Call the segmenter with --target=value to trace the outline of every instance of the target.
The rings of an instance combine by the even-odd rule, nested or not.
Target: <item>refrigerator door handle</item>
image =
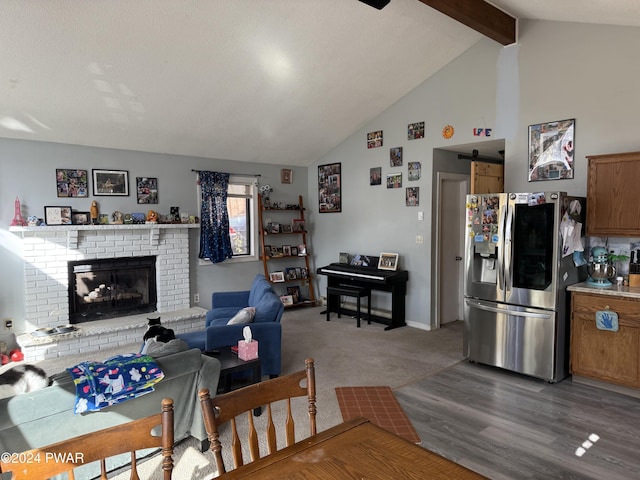
[[[494,313],[498,313],[505,314],[512,316],[516,316],[534,318],[551,318],[553,314],[548,314],[529,312],[524,312],[512,310],[505,308],[496,307],[484,304],[480,302],[467,299],[466,302],[470,307]]]
[[[511,262],[513,257],[511,237],[514,225],[514,207],[509,204],[506,222],[504,256],[505,257],[504,288],[505,292],[511,290],[512,281]]]
[[[504,262],[506,258],[505,253],[505,242],[503,236],[503,241],[501,249],[502,250],[498,255],[498,284],[500,291],[504,292],[505,288]],[[501,210],[499,224],[504,236],[505,226],[505,219],[507,208],[506,203]]]

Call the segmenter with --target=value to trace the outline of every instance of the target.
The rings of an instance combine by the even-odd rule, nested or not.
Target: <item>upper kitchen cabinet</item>
[[[640,152],[623,153],[588,156],[587,215],[586,231],[588,236],[605,236],[636,237],[640,236]]]

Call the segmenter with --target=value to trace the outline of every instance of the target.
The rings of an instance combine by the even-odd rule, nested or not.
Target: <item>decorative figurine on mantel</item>
[[[18,195],[14,203],[14,217],[10,225],[11,226],[27,226],[27,223],[23,218],[21,214],[21,205]]]
[[[99,223],[99,212],[98,205],[97,201],[94,200],[91,205],[90,210],[91,223],[94,225],[98,225]]]
[[[110,223],[114,224],[121,225],[123,224],[123,213],[119,211],[114,211],[111,216],[112,222]]]
[[[146,223],[150,224],[154,224],[158,223],[158,214],[157,212],[153,210],[149,210],[147,214]]]

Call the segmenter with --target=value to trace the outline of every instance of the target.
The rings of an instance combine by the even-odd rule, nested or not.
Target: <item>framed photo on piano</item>
[[[395,253],[384,253],[384,252],[379,255],[378,269],[395,271],[397,268],[399,254]]]

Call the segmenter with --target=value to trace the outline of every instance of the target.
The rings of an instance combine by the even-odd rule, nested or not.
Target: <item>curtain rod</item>
[[[232,176],[247,177],[261,177],[261,174],[247,174],[231,173],[225,172],[223,173],[227,173]],[[199,170],[193,169],[190,171],[199,173],[200,172],[204,170]]]

